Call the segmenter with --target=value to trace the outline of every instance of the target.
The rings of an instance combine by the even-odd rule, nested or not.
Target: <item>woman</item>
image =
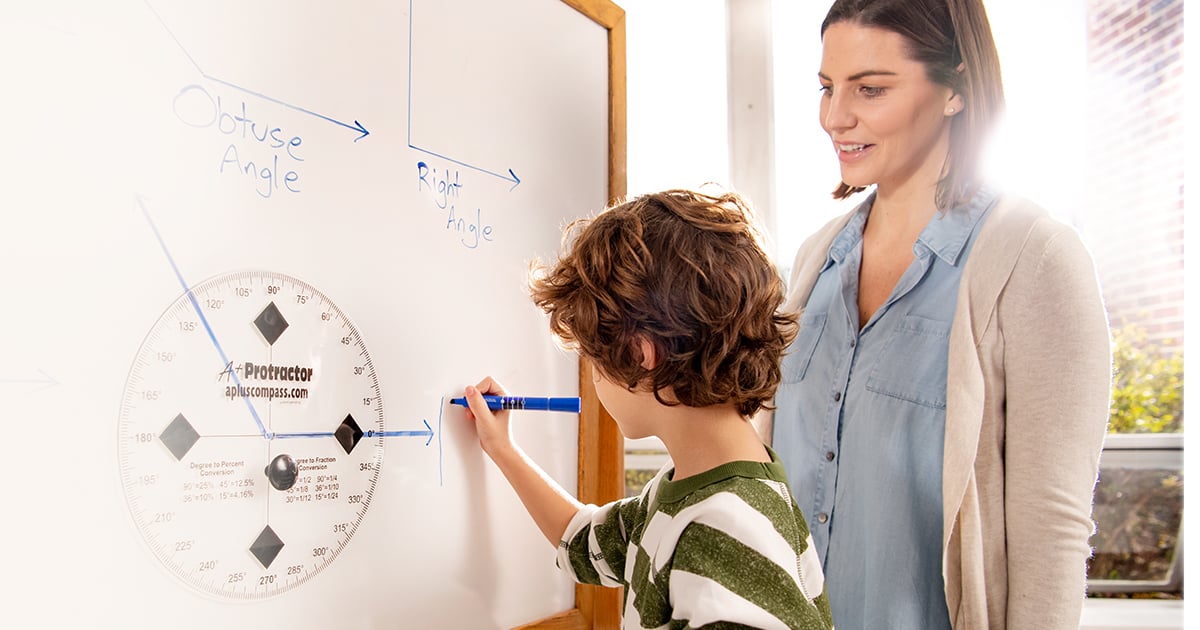
[[[834,622],[839,629],[1077,629],[1084,595],[1092,496],[1108,413],[1111,356],[1106,317],[1091,260],[1076,233],[1030,202],[985,187],[978,168],[984,138],[1004,107],[999,61],[981,0],[836,0],[822,25],[821,123],[830,137],[842,171],[837,199],[874,187],[858,208],[826,225],[802,245],[793,268],[788,307],[801,313],[801,330],[784,361],[783,383],[777,393],[773,437],[824,564]]]

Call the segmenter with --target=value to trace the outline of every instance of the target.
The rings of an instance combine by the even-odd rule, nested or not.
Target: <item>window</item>
[[[1097,530],[1092,540],[1094,555],[1089,564],[1089,590],[1093,592],[1116,593],[1179,593],[1182,586],[1182,567],[1179,541],[1183,495],[1183,457],[1182,436],[1178,434],[1113,434],[1107,442],[1102,456],[1100,477],[1096,489],[1093,516]]]

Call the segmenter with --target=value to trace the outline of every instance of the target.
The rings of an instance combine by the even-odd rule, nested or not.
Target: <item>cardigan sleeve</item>
[[[1005,403],[1005,500],[1008,576],[1007,627],[1077,630],[1086,589],[1085,561],[1090,555],[1089,539],[1094,529],[1091,517],[1092,499],[1109,411],[1111,376],[1111,345],[1108,323],[1091,257],[1072,228],[1060,224],[1057,230],[1022,255],[1001,300],[998,313],[1004,345]]]

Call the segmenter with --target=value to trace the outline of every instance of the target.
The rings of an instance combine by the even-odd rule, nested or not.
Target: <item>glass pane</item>
[[[1127,580],[1165,582],[1169,580],[1180,530],[1183,500],[1183,479],[1182,466],[1163,462],[1159,454],[1152,452],[1106,451],[1103,457],[1108,465],[1103,465],[1096,489],[1093,516],[1097,529],[1091,540],[1095,555],[1089,562],[1088,578],[1095,580]]]
[[[669,456],[663,444],[657,438],[625,439],[625,496],[630,497],[640,494],[646,483],[650,481],[669,460]]]

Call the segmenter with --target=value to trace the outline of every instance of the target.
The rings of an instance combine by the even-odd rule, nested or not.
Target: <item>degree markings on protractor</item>
[[[377,485],[383,454],[383,437],[397,434],[425,436],[425,431],[386,431],[379,385],[366,346],[354,325],[328,298],[306,283],[282,274],[264,271],[223,274],[189,289],[167,309],[147,335],[130,370],[120,414],[118,454],[123,485],[133,520],[155,556],[178,578],[202,592],[224,598],[251,599],[275,595],[303,583],[326,567],[345,547],[363,519]]]

